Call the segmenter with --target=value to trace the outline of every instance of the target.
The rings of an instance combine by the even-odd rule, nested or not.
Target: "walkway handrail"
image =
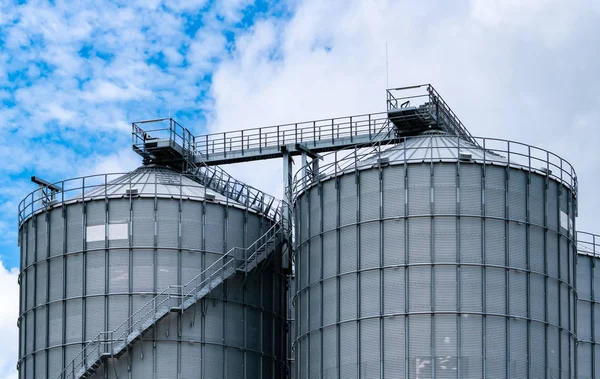
[[[73,358],[56,379],[75,379],[75,375],[82,369],[101,358],[103,354],[116,355],[115,344],[119,342],[124,342],[123,347],[127,344],[128,337],[138,329],[142,334],[144,324],[154,319],[161,310],[169,310],[176,307],[182,307],[185,301],[191,298],[198,300],[197,294],[202,288],[209,287],[208,292],[217,286],[234,273],[236,269],[253,261],[261,251],[265,253],[268,244],[274,242],[281,232],[282,224],[281,221],[275,223],[262,235],[254,242],[246,248],[234,247],[189,281],[183,285],[170,285],[163,290],[136,311],[113,330],[101,332],[83,347],[82,351]],[[224,274],[229,271],[228,277]]]

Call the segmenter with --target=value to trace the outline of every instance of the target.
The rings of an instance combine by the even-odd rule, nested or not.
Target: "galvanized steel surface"
[[[446,143],[458,139],[434,135],[421,138],[444,148],[431,155],[397,161],[392,156],[384,165],[377,160],[389,153],[369,152],[372,164],[353,170],[361,162],[335,162],[332,167],[347,165],[345,169],[317,176],[296,195],[296,323],[295,361],[297,378],[403,377],[410,378],[575,378],[575,309],[576,293],[574,288],[575,248],[573,230],[575,211],[575,172],[566,180],[532,166],[525,170],[511,159],[490,153],[483,162],[477,158],[485,153],[474,151],[469,162],[443,155],[445,151],[460,151],[458,144],[448,148]],[[405,146],[399,145],[388,150],[390,154],[403,150]],[[549,160],[539,167],[555,167]],[[297,177],[297,184],[308,178]]]
[[[577,232],[577,248],[578,252],[577,267],[577,290],[578,294],[577,309],[577,326],[578,348],[577,353],[578,363],[578,377],[582,379],[600,378],[600,236],[583,232]]]
[[[233,201],[217,198],[209,202],[200,187],[189,191],[176,187],[187,180],[167,169],[147,168],[136,170],[127,180],[138,178],[139,196],[125,196],[119,191],[96,190],[92,196],[73,198],[37,212],[25,220],[20,229],[21,262],[20,347],[20,378],[53,378],[81,350],[85,343],[102,331],[113,329],[167,285],[185,283],[231,248],[237,246],[248,246],[272,225],[271,221]],[[285,279],[278,256],[249,276],[236,275],[199,302],[190,311],[166,317],[125,355],[115,362],[111,361],[98,371],[94,377],[173,378],[269,377],[281,378],[286,366],[285,330],[286,318]],[[165,183],[164,178],[172,178],[175,183]],[[161,193],[151,191],[162,186]]]

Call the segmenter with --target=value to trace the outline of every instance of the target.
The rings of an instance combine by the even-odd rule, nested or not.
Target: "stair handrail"
[[[182,305],[184,301],[190,297],[206,284],[210,284],[217,274],[223,275],[229,264],[233,263],[234,270],[255,258],[259,250],[276,238],[282,227],[281,219],[272,225],[269,229],[250,245],[246,248],[234,247],[189,281],[183,285],[170,285],[156,295],[113,330],[100,332],[97,336],[85,345],[80,353],[79,352],[55,379],[64,379],[75,378],[75,374],[82,368],[88,367],[86,363],[94,353],[98,357],[92,361],[96,362],[103,354],[108,353],[114,355],[114,344],[123,340],[126,346],[126,338],[135,331],[136,326],[148,320],[150,315],[155,316],[160,308],[172,299],[180,300],[173,306],[167,303],[167,312],[173,308]],[[185,288],[212,270],[214,270],[190,291],[184,294]],[[153,306],[134,322],[129,323],[146,308],[151,305]],[[124,326],[131,324],[118,337],[114,337],[118,330]],[[110,347],[109,352],[100,350],[101,345]],[[237,250],[245,253],[243,257],[236,255]],[[254,250],[249,256],[247,252],[254,248]],[[236,261],[243,261],[240,265],[236,265]],[[221,266],[217,266],[221,262]]]

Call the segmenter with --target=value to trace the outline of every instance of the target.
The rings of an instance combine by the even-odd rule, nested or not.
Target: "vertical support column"
[[[282,258],[282,265],[284,269],[291,269],[291,255],[292,251],[291,240],[291,230],[292,224],[291,213],[292,191],[292,168],[293,160],[286,147],[282,145],[283,167],[283,179],[284,185],[282,222],[284,235],[284,242]]]

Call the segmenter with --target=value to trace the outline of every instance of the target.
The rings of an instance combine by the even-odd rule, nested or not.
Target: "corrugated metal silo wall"
[[[577,312],[577,337],[579,341],[578,346],[578,377],[582,379],[600,378],[600,264],[600,258],[596,255],[579,254],[577,258],[577,289],[578,293]]]
[[[32,217],[23,225],[20,232],[22,265],[21,279],[20,358],[24,358],[20,368],[20,378],[54,378],[79,353],[86,342],[92,340],[99,332],[114,329],[132,313],[169,285],[186,283],[230,248],[249,245],[271,226],[265,218],[242,209],[198,201],[157,198],[113,198],[60,206]],[[285,277],[281,271],[280,257],[273,253],[272,260],[261,272],[235,276],[183,314],[171,314],[150,331],[116,362],[100,368],[94,377],[171,378],[235,378],[248,377],[281,378],[285,369],[285,328],[286,318]],[[107,229],[111,238],[96,240],[94,234],[102,233]]]
[[[570,190],[545,176],[515,168],[455,162],[449,163],[393,165],[369,169],[324,180],[301,194],[295,202],[297,247],[296,256],[297,293],[295,299],[297,334],[295,345],[297,378],[510,378],[567,378],[575,376],[574,357],[576,342],[574,335],[575,292],[573,288],[575,246],[567,222],[574,222],[573,198]]]

